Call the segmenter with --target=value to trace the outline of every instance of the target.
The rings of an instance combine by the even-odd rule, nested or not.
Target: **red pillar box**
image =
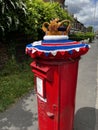
[[[74,113],[75,105],[76,85],[77,84],[78,64],[81,55],[85,54],[88,50],[90,45],[70,40],[68,40],[68,36],[66,35],[48,35],[44,37],[42,41],[35,42],[26,46],[26,53],[30,55],[34,60],[31,64],[32,70],[33,74],[34,72],[36,91],[37,95],[38,107],[38,125],[39,130],[72,130],[73,128]]]

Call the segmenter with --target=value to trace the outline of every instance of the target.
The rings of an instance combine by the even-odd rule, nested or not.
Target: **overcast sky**
[[[65,5],[68,5],[68,11],[74,14],[75,18],[76,16],[78,20],[79,21],[85,25],[86,27],[89,26],[93,26],[95,30],[98,30],[98,0],[65,0]]]

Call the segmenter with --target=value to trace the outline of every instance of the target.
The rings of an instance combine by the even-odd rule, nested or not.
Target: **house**
[[[73,22],[72,27],[72,31],[76,32],[80,32],[78,31],[83,32],[87,32],[88,31],[86,27],[85,28],[84,24],[77,20],[77,18],[72,18],[74,19]]]

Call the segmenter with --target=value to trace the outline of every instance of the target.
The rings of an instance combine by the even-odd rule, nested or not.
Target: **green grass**
[[[16,102],[18,98],[19,99],[22,96],[28,92],[33,89],[33,73],[31,71],[30,65],[29,67],[30,62],[28,63],[17,64],[15,60],[13,59],[12,59],[10,60],[9,61],[1,71],[0,69],[0,112],[4,111],[5,110],[12,104]]]

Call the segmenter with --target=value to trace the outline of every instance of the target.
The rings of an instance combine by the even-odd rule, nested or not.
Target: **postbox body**
[[[32,71],[34,73],[35,81],[35,87],[37,95],[38,105],[38,118],[39,130],[72,130],[73,126],[74,113],[75,105],[75,101],[76,85],[77,81],[78,65],[79,59],[75,59],[74,61],[69,61],[71,60],[65,61],[67,60],[55,61],[50,62],[52,61],[35,60],[35,61],[31,63]]]
[[[38,107],[38,129],[41,130],[73,130],[73,124],[74,116],[76,88],[77,80],[78,68],[78,64],[80,57],[86,53],[89,49],[90,45],[79,42],[66,39],[69,37],[62,35],[52,35],[54,36],[45,35],[42,41],[38,41],[31,44],[27,45],[26,49],[26,53],[30,55],[30,57],[34,59],[34,60],[31,64],[33,74],[34,72],[35,82],[35,87],[37,95]]]

